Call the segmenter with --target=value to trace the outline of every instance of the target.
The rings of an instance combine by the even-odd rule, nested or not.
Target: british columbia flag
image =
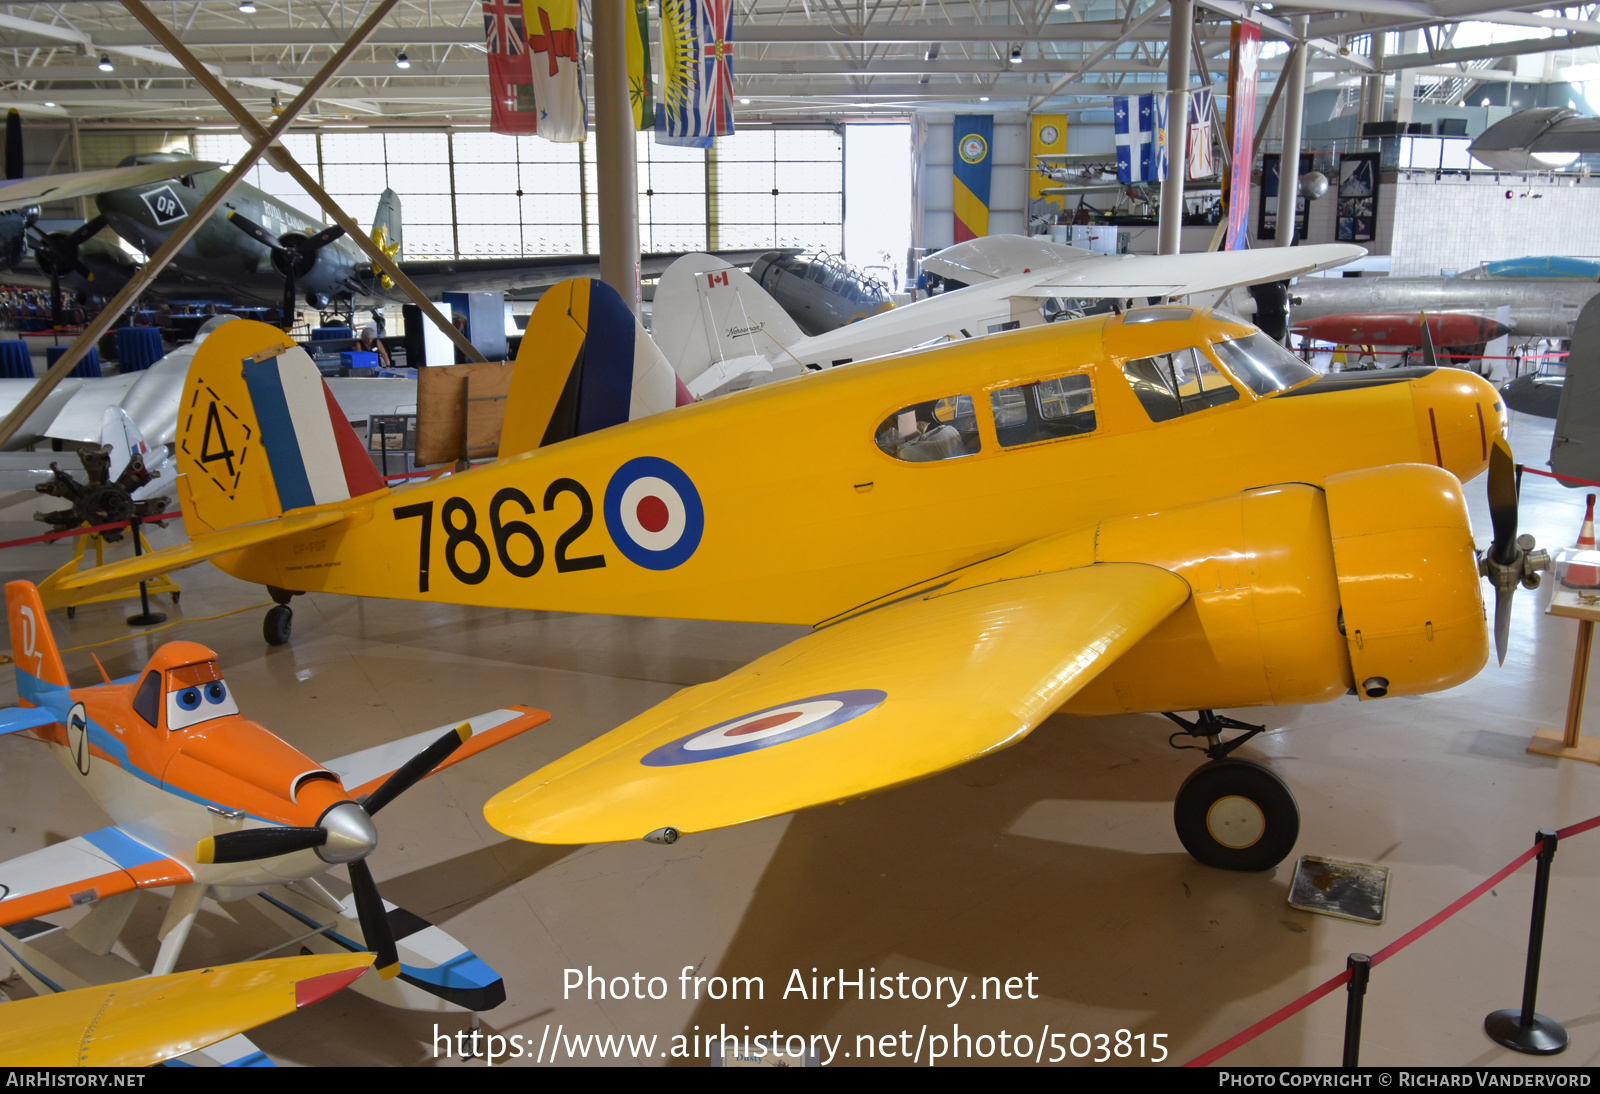
[[[711,138],[734,133],[733,42],[732,24],[733,0],[662,0],[663,88],[656,104],[656,140],[661,143],[688,144],[707,147]]]

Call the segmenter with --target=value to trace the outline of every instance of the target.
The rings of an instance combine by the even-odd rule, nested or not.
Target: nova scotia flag
[[[1114,97],[1115,135],[1119,181],[1126,183],[1155,181],[1154,139],[1154,94],[1134,97]]]

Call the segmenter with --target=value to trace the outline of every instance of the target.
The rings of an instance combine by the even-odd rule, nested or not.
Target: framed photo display
[[[1277,228],[1279,210],[1279,166],[1281,155],[1274,153],[1265,153],[1262,158],[1262,170],[1261,207],[1259,212],[1256,236],[1258,240],[1276,240]],[[1295,195],[1295,241],[1305,240],[1308,201],[1304,196]],[[1300,168],[1295,179],[1313,170],[1314,156],[1308,152],[1302,152],[1300,158]]]
[[[1380,153],[1376,152],[1344,153],[1340,159],[1336,216],[1336,240],[1348,242],[1368,242],[1375,239],[1379,196],[1378,186]]]

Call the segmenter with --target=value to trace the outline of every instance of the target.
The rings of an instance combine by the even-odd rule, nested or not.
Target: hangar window
[[[909,462],[931,462],[951,459],[979,452],[981,447],[973,398],[969,395],[959,395],[913,404],[888,416],[876,431],[876,442],[884,452],[897,459]]]
[[[1205,355],[1191,347],[1168,353],[1128,360],[1123,365],[1123,370],[1136,395],[1153,422],[1161,422],[1239,399],[1239,393]]]
[[[1221,361],[1257,395],[1269,395],[1296,385],[1317,375],[1311,368],[1267,334],[1259,332],[1236,340],[1215,343],[1213,347]]]
[[[1080,373],[995,391],[990,396],[997,434],[1002,447],[1011,447],[1090,433],[1096,428],[1096,416],[1091,382],[1088,376]]]

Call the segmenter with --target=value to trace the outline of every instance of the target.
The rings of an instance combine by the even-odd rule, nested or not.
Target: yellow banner
[[[1031,118],[1030,169],[1029,199],[1045,197],[1041,191],[1043,187],[1053,185],[1052,181],[1039,173],[1035,157],[1041,154],[1061,154],[1067,151],[1067,129],[1068,117],[1064,114],[1033,114]],[[1060,207],[1065,205],[1062,195],[1051,195],[1048,200]]]

